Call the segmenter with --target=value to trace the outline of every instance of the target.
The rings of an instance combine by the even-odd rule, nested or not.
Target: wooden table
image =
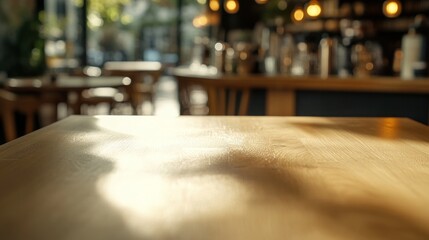
[[[163,67],[161,63],[156,61],[109,61],[104,64],[103,69],[106,74],[111,75],[122,76],[126,76],[133,80],[132,81],[128,90],[128,94],[131,100],[132,105],[135,113],[138,113],[138,108],[143,101],[143,97],[148,97],[153,102],[153,88],[158,80],[162,73]],[[144,76],[151,76],[153,82],[147,83],[144,82]]]
[[[5,239],[330,239],[429,239],[429,128],[407,119],[387,118],[245,117],[191,117],[163,118],[136,116],[72,116],[0,147],[0,238]]]
[[[107,76],[99,77],[88,77],[66,76],[60,76],[56,81],[52,81],[48,79],[40,78],[15,79],[11,79],[6,82],[5,88],[10,91],[18,93],[30,93],[63,92],[81,91],[92,88],[107,87],[122,87],[131,84],[131,79],[124,77]]]
[[[429,79],[425,78],[410,80],[405,80],[395,77],[379,77],[375,76],[361,77],[339,77],[331,76],[327,78],[323,78],[316,76],[296,76],[274,75],[252,74],[247,75],[227,74],[212,74],[201,72],[194,72],[187,68],[180,67],[174,70],[173,74],[181,85],[187,86],[193,84],[204,86],[208,91],[209,106],[211,115],[223,115],[223,101],[224,96],[217,90],[228,89],[239,89],[246,90],[258,88],[267,89],[266,106],[266,115],[271,116],[292,116],[296,115],[296,92],[302,90],[351,92],[386,93],[413,94],[429,94]]]
[[[52,96],[56,100],[53,102],[60,101],[68,102],[67,95],[70,93],[76,93],[77,98],[77,104],[72,105],[73,112],[76,114],[80,114],[80,105],[78,104],[82,95],[81,93],[85,90],[93,88],[108,87],[114,88],[125,87],[131,84],[131,80],[126,77],[117,77],[111,76],[93,77],[60,76],[55,82],[45,78],[10,79],[5,83],[5,89],[17,94],[35,95],[46,98],[49,102]]]

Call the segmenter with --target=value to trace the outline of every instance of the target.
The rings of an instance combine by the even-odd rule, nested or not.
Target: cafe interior
[[[0,239],[308,239],[429,239],[429,1],[423,0],[0,0]]]
[[[2,93],[3,117],[1,136],[3,143],[74,114],[149,115],[213,115],[391,117],[407,117],[428,125],[429,108],[427,77],[428,50],[427,45],[429,3],[425,1],[301,0],[228,0],[224,1],[214,0],[119,0],[106,2],[99,0],[48,0],[18,1],[4,0],[1,5],[0,44],[0,66]],[[101,80],[108,76],[127,77],[132,80],[127,86]],[[85,77],[99,78],[100,82],[93,85],[86,83]],[[57,78],[59,87],[49,87]],[[215,87],[209,82],[219,78]]]

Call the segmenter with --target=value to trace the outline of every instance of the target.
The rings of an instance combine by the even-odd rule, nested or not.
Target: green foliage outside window
[[[0,71],[6,72],[9,77],[24,76],[31,76],[43,74],[46,68],[44,48],[44,41],[40,35],[40,23],[33,15],[34,7],[26,1],[8,0],[0,0],[0,14],[1,18],[0,25]]]

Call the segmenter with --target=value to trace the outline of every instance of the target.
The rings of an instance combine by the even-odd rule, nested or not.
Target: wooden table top
[[[163,118],[136,116],[73,116],[1,146],[0,148],[0,239],[415,239],[429,239],[429,128],[407,119],[387,118],[256,117],[191,117]]]
[[[106,70],[115,71],[124,71],[128,72],[131,71],[142,72],[161,71],[162,69],[162,65],[160,62],[154,61],[108,61],[110,62],[106,62],[103,68]]]
[[[419,78],[411,80],[405,80],[398,77],[366,76],[368,77],[344,77],[332,76],[325,78],[318,76],[290,76],[278,74],[276,75],[252,74],[206,74],[199,72],[193,72],[186,68],[180,68],[173,69],[173,75],[180,81],[186,81],[189,83],[201,84],[213,86],[240,88],[253,88],[303,90],[332,91],[367,92],[407,93],[429,94],[429,78]]]
[[[32,92],[55,91],[79,91],[91,88],[108,87],[117,87],[126,86],[130,84],[132,80],[126,77],[111,76],[91,77],[62,76],[61,76],[54,82],[45,78],[36,78],[14,79],[10,79],[6,82],[5,87],[8,90],[15,92]]]

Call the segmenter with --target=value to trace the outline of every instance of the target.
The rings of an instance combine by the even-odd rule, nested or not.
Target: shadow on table
[[[78,139],[72,139],[76,136],[76,129],[66,127],[59,132],[51,131],[48,126],[36,140],[32,138],[33,134],[27,135],[25,139],[20,138],[5,145],[0,153],[0,190],[3,194],[0,198],[0,235],[5,239],[142,239],[132,233],[122,219],[120,211],[106,201],[97,190],[97,183],[100,178],[114,169],[114,163],[91,152],[99,143],[89,140],[90,134]],[[89,131],[97,128],[95,119],[90,125],[80,126],[79,131]],[[73,142],[73,148],[64,142]]]

